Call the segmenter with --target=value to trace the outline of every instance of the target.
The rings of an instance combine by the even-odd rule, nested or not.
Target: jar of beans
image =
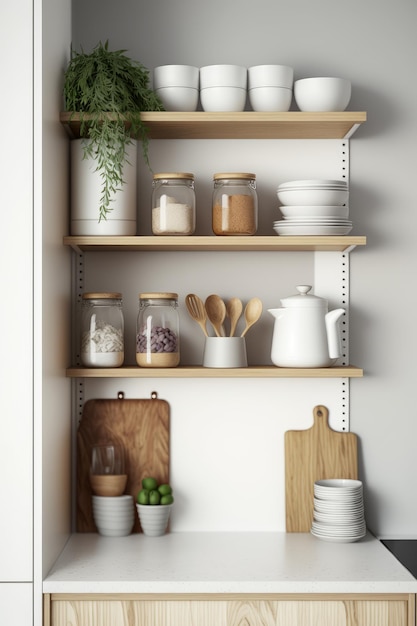
[[[256,175],[251,173],[218,173],[213,175],[214,185],[212,204],[212,228],[215,235],[235,236],[240,235],[253,235],[257,232],[258,212],[258,207],[256,187]]]
[[[136,340],[136,363],[142,367],[174,367],[178,365],[180,360],[178,303],[178,294],[172,293],[156,292],[158,293],[139,293],[139,311],[137,319]]]
[[[154,235],[191,235],[194,233],[196,224],[195,213],[195,204],[194,175],[190,173],[158,173],[153,175],[152,208],[152,231]]]
[[[124,361],[124,318],[122,308],[122,293],[107,292],[105,293],[84,293],[82,297],[81,338],[81,363],[87,367],[120,367]]]

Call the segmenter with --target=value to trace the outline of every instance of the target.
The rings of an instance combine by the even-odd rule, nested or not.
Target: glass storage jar
[[[178,365],[180,360],[178,303],[178,293],[173,293],[156,292],[158,293],[139,293],[139,310],[137,319],[136,346],[136,363],[142,367],[174,367]]]
[[[258,218],[258,205],[256,187],[256,175],[251,173],[219,173],[213,175],[214,186],[212,204],[212,228],[215,235],[253,235],[257,232]]]
[[[120,367],[124,361],[124,319],[122,307],[122,293],[84,293],[82,297],[81,336],[81,363],[87,367]]]
[[[158,173],[153,175],[152,208],[152,231],[154,235],[191,235],[194,233],[196,224],[195,211],[195,202],[194,175],[190,173]]]

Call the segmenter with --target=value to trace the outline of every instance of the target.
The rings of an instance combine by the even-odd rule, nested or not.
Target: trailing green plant
[[[149,72],[141,63],[131,59],[125,54],[126,50],[109,51],[107,40],[104,44],[100,43],[88,54],[71,50],[71,58],[65,73],[64,90],[65,110],[80,114],[80,135],[91,140],[84,143],[83,152],[84,158],[92,158],[96,160],[97,168],[102,178],[102,190],[99,209],[99,221],[107,218],[115,192],[123,186],[123,165],[128,162],[126,148],[132,141],[132,136],[141,140],[144,159],[150,168],[148,151],[149,141],[146,126],[142,123],[141,111],[159,111],[165,110],[159,98],[149,86]]]

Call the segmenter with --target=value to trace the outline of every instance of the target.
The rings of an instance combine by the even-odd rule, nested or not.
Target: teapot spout
[[[325,315],[325,320],[327,335],[329,355],[330,359],[337,359],[342,355],[341,336],[339,325],[340,320],[345,311],[344,309],[336,309],[329,312]]]

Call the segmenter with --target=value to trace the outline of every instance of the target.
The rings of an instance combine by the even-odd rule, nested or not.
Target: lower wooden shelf
[[[363,376],[363,370],[353,365],[324,368],[282,368],[274,366],[251,366],[244,368],[209,368],[198,366],[183,366],[172,368],[144,368],[135,365],[118,368],[97,368],[69,367],[66,372],[67,377],[74,378],[233,378],[336,378],[341,378],[345,377],[356,378]]]

